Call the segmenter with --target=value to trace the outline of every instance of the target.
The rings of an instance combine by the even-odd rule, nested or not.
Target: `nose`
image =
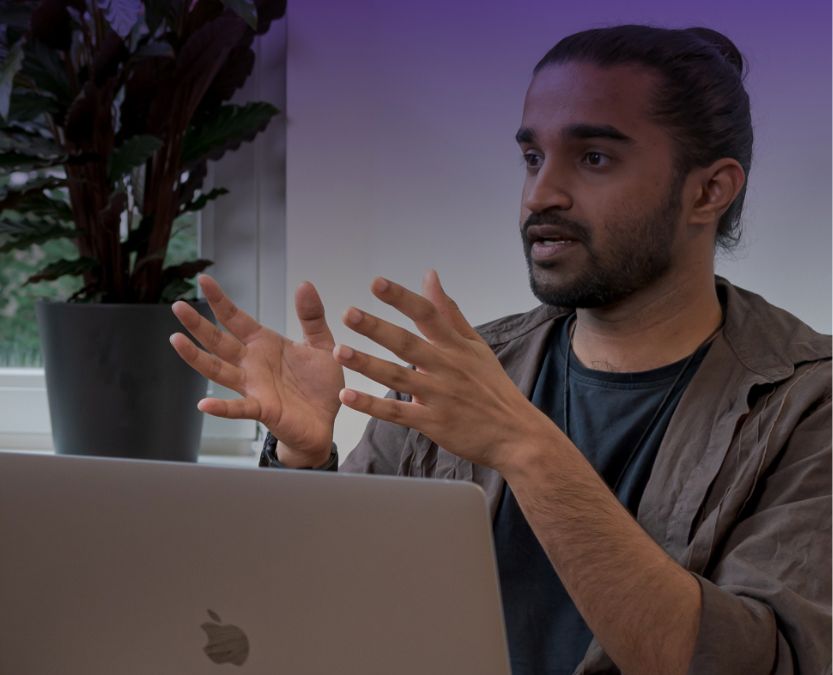
[[[522,207],[533,213],[551,209],[569,210],[572,206],[572,198],[566,184],[563,173],[559,172],[554,162],[546,159],[537,172],[528,174],[524,183],[522,202]]]

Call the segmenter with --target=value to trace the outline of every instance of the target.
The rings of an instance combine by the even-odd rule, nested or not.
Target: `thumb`
[[[305,340],[310,346],[328,351],[334,347],[334,339],[326,320],[324,307],[319,295],[313,284],[309,282],[304,282],[296,289],[295,298],[296,310]]]
[[[460,310],[456,302],[445,293],[435,269],[429,269],[423,277],[423,293],[459,334],[466,338],[481,340],[479,335],[466,319]]]

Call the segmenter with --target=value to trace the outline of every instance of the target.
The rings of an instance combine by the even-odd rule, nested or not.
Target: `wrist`
[[[538,472],[543,463],[556,454],[563,443],[570,443],[567,438],[549,417],[535,407],[531,415],[517,427],[518,433],[503,443],[495,455],[494,469],[510,482]]]
[[[338,471],[338,456],[336,444],[332,442],[326,452],[320,459],[317,453],[295,453],[294,457],[290,454],[277,455],[282,444],[269,432],[266,437],[259,461],[259,466],[264,467],[276,468]],[[290,448],[283,446],[287,451],[291,452]]]
[[[335,446],[332,442],[324,448],[314,450],[300,451],[289,446],[280,441],[278,441],[275,447],[274,454],[280,464],[288,468],[317,468],[327,463]]]

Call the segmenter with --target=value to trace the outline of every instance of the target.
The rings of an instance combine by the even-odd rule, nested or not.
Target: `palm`
[[[174,303],[173,311],[185,327],[197,338],[207,351],[200,350],[184,336],[177,334],[171,340],[178,354],[192,367],[213,381],[240,394],[241,398],[233,400],[206,398],[198,404],[202,411],[219,417],[252,419],[262,422],[284,444],[300,454],[319,454],[328,448],[332,438],[334,420],[340,406],[338,395],[344,384],[342,369],[332,357],[333,338],[324,318],[324,308],[312,284],[303,284],[296,294],[296,307],[305,338],[304,342],[294,342],[265,327],[234,305],[209,275],[200,275],[199,282],[218,321],[227,330],[223,332],[185,303]]]
[[[246,352],[239,365],[245,375],[245,382],[238,393],[251,402],[252,409],[258,411],[257,419],[267,426],[282,442],[297,449],[322,447],[330,442],[334,421],[340,405],[338,393],[345,386],[341,367],[333,360],[331,351],[292,341],[269,329],[262,327],[261,333],[246,344]]]

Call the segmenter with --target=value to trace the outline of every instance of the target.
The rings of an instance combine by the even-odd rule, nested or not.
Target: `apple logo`
[[[208,657],[215,663],[219,664],[226,663],[231,663],[238,666],[242,665],[247,659],[249,655],[249,643],[246,635],[239,627],[230,624],[223,625],[218,614],[209,609],[207,613],[215,623],[206,622],[200,626],[207,634],[208,642],[203,648]]]

